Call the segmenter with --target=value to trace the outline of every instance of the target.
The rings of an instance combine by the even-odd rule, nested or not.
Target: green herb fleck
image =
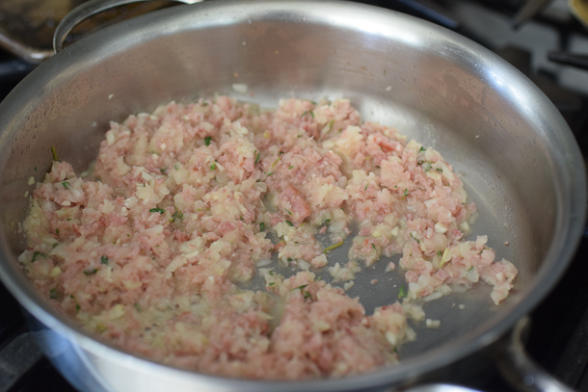
[[[375,251],[376,249],[376,247],[374,243],[372,243],[371,246]]]
[[[59,161],[59,159],[55,146],[51,146],[50,149],[53,161]]]
[[[67,181],[64,181],[61,183],[62,185],[65,189],[69,189],[70,185],[71,184]]]
[[[268,285],[270,287],[274,286],[275,284],[275,282],[269,282]]]
[[[204,138],[204,142],[205,146],[209,146],[211,142],[212,138],[211,136],[207,136]]]
[[[58,299],[59,295],[59,294],[56,288],[53,288],[49,290],[49,297],[52,299]]]
[[[401,286],[398,293],[397,298],[400,299],[401,299],[407,296],[407,294],[405,288],[402,286]]]
[[[56,248],[59,244],[57,241],[56,244],[55,242],[52,246],[52,249]]]
[[[293,258],[289,257],[287,259],[288,262],[292,262],[293,260]]]
[[[257,151],[255,153],[255,158],[254,163],[257,164],[260,160],[261,158],[260,153],[261,152]]]
[[[137,312],[142,312],[142,309],[140,305],[138,304],[140,303],[134,303],[134,308],[135,308]]]
[[[210,104],[207,102],[201,102],[200,105],[204,107],[206,107]]]
[[[424,171],[427,172],[432,169],[432,164],[430,161],[422,160],[418,160],[417,163],[417,165],[422,166]]]
[[[334,125],[335,120],[333,119],[332,119],[328,122],[327,127],[328,125],[328,131],[331,131]]]
[[[469,272],[473,271],[474,267],[475,266],[470,266],[467,271],[468,272]]]
[[[96,274],[98,270],[97,268],[93,268],[91,269],[87,269],[82,272],[87,276],[90,276]]]
[[[103,255],[104,256],[101,256],[100,260],[101,264],[106,265],[110,264],[109,263],[109,258],[107,256]]]
[[[270,171],[271,172],[266,173],[267,178],[268,177],[274,174],[274,173]]]
[[[406,188],[405,187],[403,194],[404,197],[407,197],[409,193],[408,189]]]
[[[418,243],[420,243],[420,241],[415,235],[413,232],[410,232],[409,234],[412,239]]]
[[[35,262],[37,259],[41,258],[45,258],[48,256],[42,252],[38,251],[35,251],[33,254],[31,261],[31,262]]]
[[[216,170],[217,167],[216,162],[214,162],[210,165],[210,169],[212,170]]]
[[[59,228],[56,228],[55,230],[55,234],[58,235],[60,234],[60,232]]]
[[[294,226],[294,224],[289,220],[285,220],[286,223],[290,226]]]
[[[438,167],[439,168],[435,168],[436,171],[442,173],[443,171],[443,169]]]
[[[305,117],[305,116],[309,115],[314,119],[315,116],[313,111],[308,110],[304,112],[303,112],[301,116],[301,117]]]
[[[341,241],[327,247],[323,250],[323,254],[324,252],[325,254],[343,245],[343,243],[345,242]]]
[[[260,222],[259,225],[260,232],[266,231],[265,230],[265,224],[264,222]]]
[[[328,226],[330,224],[331,220],[332,219],[329,218],[325,219],[321,225],[324,226]]]
[[[160,168],[160,173],[164,175],[168,174],[167,173],[167,169],[165,168]]]
[[[176,209],[176,210],[172,215],[171,223],[172,221],[172,223],[178,220],[182,220],[184,216],[182,212],[181,211]]]
[[[289,165],[288,168],[290,170],[294,168],[294,166],[293,165]]]
[[[302,292],[302,290],[308,286],[308,284],[305,284],[298,286],[291,290],[292,291],[294,291],[298,289]]]
[[[423,146],[421,146],[419,150],[419,152],[425,152],[426,150],[427,149]]]
[[[312,296],[310,292],[309,291],[305,291],[304,290],[303,295],[304,300],[311,299],[312,299]]]
[[[77,302],[75,305],[76,313],[80,311],[81,308],[79,304]]]
[[[437,256],[441,257],[443,253],[441,250],[439,250],[436,252]]]
[[[157,207],[155,208],[153,208],[149,210],[149,212],[154,213],[164,214],[165,210],[161,208]]]
[[[292,215],[292,212],[288,209],[286,209],[286,211],[288,215]]]

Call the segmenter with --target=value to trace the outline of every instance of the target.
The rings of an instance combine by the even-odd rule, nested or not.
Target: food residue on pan
[[[188,104],[169,103],[148,114],[132,115],[122,123],[111,123],[93,167],[81,178],[68,163],[55,160],[43,182],[36,185],[24,225],[28,246],[19,258],[27,274],[43,294],[86,329],[124,349],[172,365],[213,374],[251,378],[300,379],[358,374],[397,361],[397,351],[404,341],[416,338],[407,320],[437,329],[440,320],[426,319],[420,304],[482,281],[492,286],[491,298],[497,305],[508,296],[518,271],[508,260],[495,260],[495,252],[486,245],[486,235],[466,240],[475,206],[468,202],[461,180],[438,152],[407,139],[391,127],[362,121],[348,100],[314,102],[300,99],[284,99],[273,112],[224,96]],[[402,273],[406,282],[396,288],[398,300],[367,315],[359,300],[345,294],[362,268],[399,254],[399,264],[387,263],[387,274]],[[329,260],[329,255],[344,244],[351,243],[347,260]],[[263,290],[244,289],[246,283],[258,275],[266,282]],[[333,278],[329,284],[316,276],[324,268]],[[293,272],[283,277],[275,267],[279,263]]]

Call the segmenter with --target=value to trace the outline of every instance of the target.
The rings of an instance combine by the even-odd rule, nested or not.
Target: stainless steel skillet
[[[168,9],[111,27],[83,39],[36,68],[0,105],[0,205],[2,257],[0,267],[2,281],[33,316],[50,329],[45,344],[59,364],[76,367],[81,388],[118,391],[139,390],[357,390],[409,384],[492,343],[545,296],[566,268],[581,232],[586,208],[586,185],[583,161],[566,123],[545,96],[522,75],[485,49],[453,33],[405,15],[351,3],[303,1],[229,1]],[[504,305],[491,306],[484,285],[466,295],[453,295],[426,305],[429,317],[442,320],[441,328],[433,330],[415,326],[420,339],[403,347],[401,365],[346,379],[282,383],[250,381],[213,377],[167,367],[120,351],[81,332],[77,326],[53,313],[48,303],[37,295],[18,267],[15,256],[24,245],[18,224],[25,214],[29,176],[41,179],[50,162],[49,146],[59,146],[60,156],[81,171],[94,157],[109,120],[121,120],[130,113],[151,110],[159,103],[222,92],[271,107],[282,96],[313,98],[347,96],[361,110],[364,118],[394,125],[404,133],[441,151],[460,173],[481,214],[472,232],[488,234],[499,256],[513,260],[520,270],[516,291]],[[368,283],[375,276],[383,277],[383,262],[374,270],[367,270],[349,293],[360,296],[367,309],[396,300],[393,284],[402,280],[399,275],[375,287]],[[235,83],[248,84],[248,94],[239,94],[230,88]]]

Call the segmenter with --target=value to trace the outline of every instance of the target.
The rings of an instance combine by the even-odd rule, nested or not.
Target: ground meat
[[[69,163],[55,161],[43,182],[36,185],[24,225],[28,246],[19,259],[28,276],[56,307],[79,322],[87,331],[98,334],[123,349],[176,366],[214,374],[251,378],[294,379],[341,376],[364,372],[397,361],[397,347],[415,336],[406,319],[422,323],[425,317],[418,304],[445,295],[457,286],[468,288],[480,280],[494,287],[490,296],[496,304],[507,298],[518,270],[507,260],[496,261],[485,236],[465,240],[476,207],[468,202],[461,181],[437,151],[408,140],[391,127],[361,121],[358,113],[347,100],[316,102],[294,99],[283,100],[275,111],[268,111],[224,96],[188,104],[169,103],[148,114],[132,115],[122,123],[111,123],[93,168],[82,176],[75,173]],[[400,302],[378,308],[367,316],[358,298],[350,298],[336,283],[351,287],[354,276],[383,256],[399,255],[398,269],[390,262],[386,273],[404,273],[408,289]],[[327,254],[345,241],[352,243],[347,261],[329,262]],[[257,273],[265,278],[265,289],[253,290],[243,288]],[[326,266],[333,277],[333,286],[317,278],[313,272]],[[299,271],[288,277],[277,274],[276,262]],[[428,326],[438,326],[437,320],[427,320]],[[348,239],[355,225],[359,233]]]

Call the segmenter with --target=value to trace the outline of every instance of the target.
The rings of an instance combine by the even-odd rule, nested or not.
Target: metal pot
[[[581,233],[586,209],[586,186],[583,159],[568,127],[550,101],[520,73],[488,51],[458,35],[405,15],[353,3],[302,1],[231,1],[176,7],[160,11],[108,28],[83,39],[36,68],[0,105],[0,188],[1,246],[0,278],[26,309],[47,328],[42,344],[59,368],[75,368],[71,380],[80,389],[117,391],[196,390],[283,391],[295,390],[338,391],[372,389],[410,384],[495,342],[548,293],[567,266]],[[49,303],[37,294],[22,272],[15,257],[24,246],[20,225],[28,205],[24,193],[30,189],[29,176],[41,180],[51,161],[50,146],[56,146],[61,158],[70,162],[80,171],[93,159],[109,120],[119,120],[136,111],[149,111],[165,101],[210,95],[219,92],[271,106],[281,97],[349,97],[365,118],[396,126],[402,132],[441,151],[462,177],[481,214],[472,232],[488,234],[497,253],[514,261],[520,272],[515,292],[502,306],[491,305],[483,284],[467,294],[455,294],[425,305],[428,316],[442,320],[441,328],[432,330],[416,325],[418,340],[403,347],[399,365],[343,379],[296,382],[263,382],[215,377],[168,367],[121,351],[85,333],[71,321],[54,312]],[[394,300],[396,294],[389,286],[375,291],[369,283],[372,277],[366,274],[358,279],[351,294],[359,294],[367,310]],[[231,91],[233,83],[243,83],[249,86],[247,94]],[[465,310],[457,310],[452,304],[465,304]]]

